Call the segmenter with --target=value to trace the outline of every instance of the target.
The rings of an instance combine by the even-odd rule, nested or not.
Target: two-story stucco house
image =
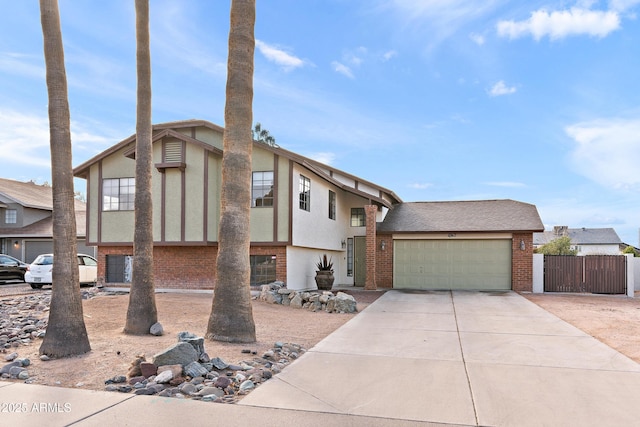
[[[251,284],[260,284],[278,280],[285,281],[290,289],[315,289],[315,262],[325,253],[333,259],[336,284],[364,284],[366,279],[365,246],[365,207],[375,214],[375,221],[381,221],[388,209],[402,201],[392,192],[380,186],[283,149],[255,142],[253,147],[252,204],[250,225],[251,229]],[[157,288],[210,289],[214,288],[219,216],[223,128],[201,119],[153,125],[153,202],[155,279]],[[99,267],[98,280],[108,286],[121,286],[129,283],[134,228],[135,158],[135,134],[73,169],[74,175],[87,180],[87,242],[97,246]]]

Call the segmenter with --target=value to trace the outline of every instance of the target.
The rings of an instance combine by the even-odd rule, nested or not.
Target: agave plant
[[[331,258],[328,259],[326,254],[324,254],[316,264],[318,271],[333,271],[333,263]]]

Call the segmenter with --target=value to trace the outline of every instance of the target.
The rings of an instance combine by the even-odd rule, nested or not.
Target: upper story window
[[[328,209],[329,207],[328,215],[330,219],[335,220],[336,218],[336,193],[330,190],[329,191],[329,200]]]
[[[16,224],[17,222],[17,210],[15,209],[6,209],[5,214],[5,224]]]
[[[310,179],[300,174],[299,189],[299,208],[307,211],[310,211]]]
[[[103,189],[102,193],[103,199],[103,211],[134,210],[135,188],[135,178],[117,178],[113,179],[103,179]]]
[[[353,227],[359,227],[366,226],[366,219],[365,212],[364,208],[351,208],[351,218],[350,225]]]
[[[274,175],[273,171],[265,171],[263,172],[253,172],[252,177],[252,207],[269,207],[273,206],[274,184]]]

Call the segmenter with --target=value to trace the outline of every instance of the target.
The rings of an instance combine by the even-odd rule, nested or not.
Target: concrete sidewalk
[[[640,365],[514,293],[450,292],[412,292],[390,291],[312,349],[278,375],[255,390],[235,406],[186,400],[0,382],[0,425],[22,426],[187,425],[334,426],[412,426],[416,425],[513,426],[571,426],[638,425],[640,406],[635,403],[640,393]]]

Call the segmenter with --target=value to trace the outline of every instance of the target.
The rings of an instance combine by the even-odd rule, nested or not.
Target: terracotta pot
[[[334,276],[332,271],[317,271],[315,279],[317,286],[319,290],[331,290],[334,282]]]

